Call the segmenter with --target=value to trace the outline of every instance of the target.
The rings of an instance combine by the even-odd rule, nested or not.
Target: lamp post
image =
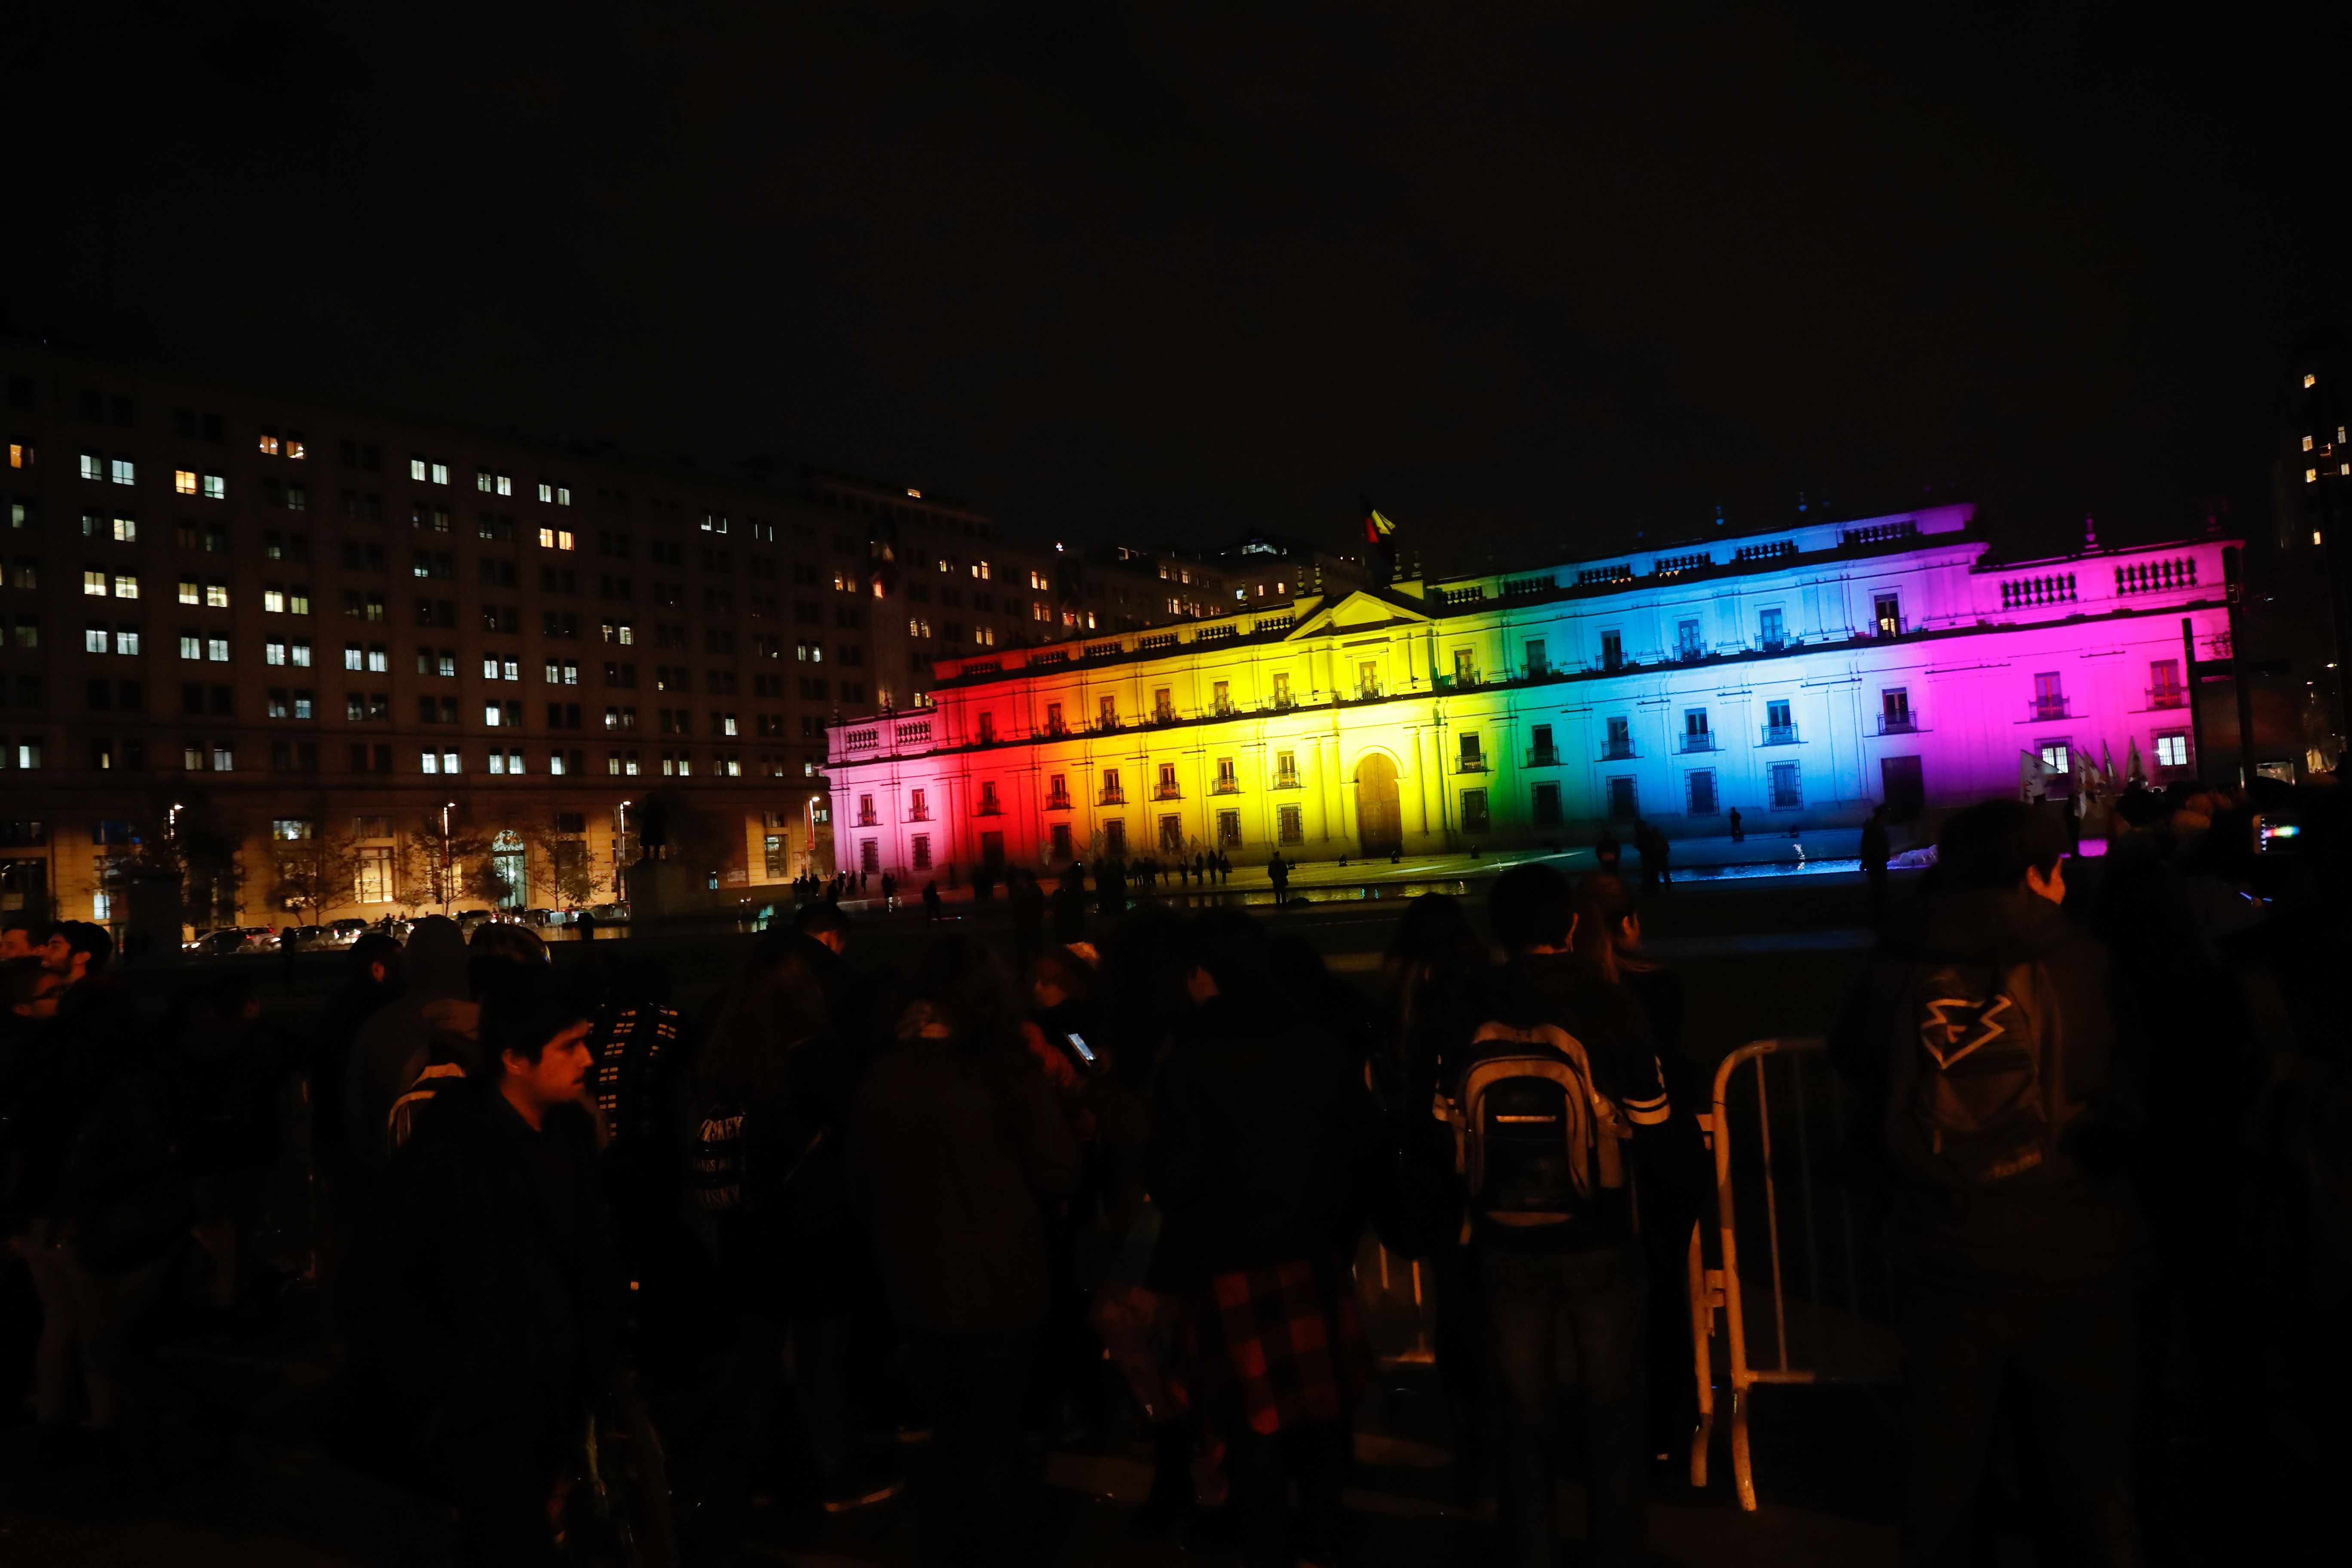
[[[443,841],[443,858],[440,880],[442,912],[446,918],[449,911],[452,863],[450,812],[454,809],[455,803],[446,803],[441,809],[441,834]]]

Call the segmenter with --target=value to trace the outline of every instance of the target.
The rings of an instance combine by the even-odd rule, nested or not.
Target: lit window
[[[203,656],[202,645],[203,639],[200,634],[183,632],[179,637],[180,658],[188,660],[200,660]]]
[[[110,650],[110,633],[103,625],[92,625],[86,628],[85,651],[103,654]]]
[[[2158,766],[2170,768],[2184,768],[2189,764],[2188,738],[2186,732],[2175,731],[2158,734],[2155,738],[2156,761]]]
[[[2303,384],[2307,389],[2315,386],[2316,378],[2315,374],[2306,374],[2303,379]]]
[[[538,530],[540,546],[543,548],[568,551],[574,549],[574,535],[571,531],[544,528]]]
[[[287,650],[284,642],[271,641],[265,644],[265,664],[272,666],[281,666],[287,663]]]
[[[226,744],[215,742],[211,751],[213,771],[226,772],[234,771],[233,748]]]
[[[493,489],[493,477],[488,470],[477,470],[477,488],[480,492],[488,493]]]
[[[79,473],[82,479],[102,483],[104,477],[104,460],[101,454],[84,451],[79,456]]]
[[[348,671],[358,671],[363,668],[363,653],[360,645],[346,644],[343,652],[343,668]]]
[[[181,578],[178,583],[178,601],[184,605],[198,605],[202,603],[202,587],[194,578]]]
[[[568,507],[572,502],[571,493],[568,487],[559,486],[555,488],[555,504]]]
[[[425,480],[427,476],[427,464],[422,457],[413,457],[410,465],[411,477],[413,480],[421,482]]]
[[[2307,435],[2302,438],[2302,450],[2308,452],[2314,449],[2315,440],[2311,436]]]
[[[193,470],[179,469],[174,471],[174,489],[177,494],[193,496],[198,493],[198,474]]]
[[[295,640],[289,644],[290,663],[296,668],[310,668],[312,664],[312,646],[308,640]]]
[[[135,463],[131,458],[117,458],[111,460],[110,467],[110,476],[113,483],[125,486],[135,485]]]
[[[137,539],[137,526],[134,519],[124,516],[116,516],[111,521],[111,531],[113,540],[120,542],[135,542]]]
[[[512,481],[510,476],[499,474],[495,479],[495,493],[500,496],[510,496],[512,492]]]
[[[83,590],[86,596],[106,596],[108,593],[108,574],[101,570],[87,569],[83,575]]]
[[[218,636],[209,636],[205,638],[207,660],[211,662],[228,662],[231,657],[227,637]]]
[[[207,607],[229,607],[229,592],[226,581],[219,579],[211,579],[206,581],[205,587],[205,603]]]
[[[278,455],[280,448],[279,438],[274,430],[265,429],[258,435],[257,448],[260,454],[274,456]]]
[[[289,433],[286,440],[284,455],[289,459],[301,460],[307,458],[307,448],[303,440],[297,434]]]
[[[263,606],[266,613],[281,614],[285,612],[285,595],[282,588],[273,584],[265,587],[263,597]]]
[[[538,500],[543,503],[553,502],[553,487],[548,481],[541,481],[538,485]]]
[[[2315,483],[2316,479],[2316,468],[2306,468],[2305,477],[2306,483]]]
[[[494,701],[484,704],[484,722],[487,727],[497,727],[502,722],[502,711],[499,704]]]
[[[226,495],[226,476],[207,473],[202,477],[202,493],[205,499],[224,500]]]
[[[119,627],[116,634],[115,652],[121,655],[137,655],[141,650],[141,633],[136,626],[124,626]]]
[[[438,486],[446,486],[449,482],[449,470],[446,462],[436,462],[430,463],[430,482]]]

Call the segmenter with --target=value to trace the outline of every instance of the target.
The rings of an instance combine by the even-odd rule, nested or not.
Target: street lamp
[[[443,862],[441,869],[442,913],[446,917],[449,912],[452,862],[451,845],[451,822],[450,814],[457,803],[446,803],[441,809],[441,830],[443,841]]]

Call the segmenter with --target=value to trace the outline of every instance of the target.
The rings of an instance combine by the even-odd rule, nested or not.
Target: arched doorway
[[[492,844],[492,868],[504,890],[499,900],[500,908],[518,909],[525,906],[528,895],[527,852],[523,840],[511,830],[503,830],[496,835]]]
[[[1402,850],[1402,827],[1396,764],[1385,752],[1370,752],[1359,760],[1355,779],[1357,818],[1362,854],[1368,858],[1395,854]]]

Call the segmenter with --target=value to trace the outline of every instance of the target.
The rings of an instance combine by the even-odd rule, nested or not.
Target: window
[[[1277,807],[1277,843],[1284,845],[1295,845],[1303,843],[1303,808],[1297,805],[1286,805]]]
[[[1357,695],[1360,698],[1374,698],[1381,695],[1378,660],[1359,660]]]
[[[1179,781],[1177,764],[1171,763],[1158,763],[1158,777],[1155,792],[1155,799],[1170,800],[1181,798],[1181,786]]]
[[[109,476],[112,483],[123,486],[136,485],[135,462],[130,458],[118,457],[110,461]]]
[[[1771,763],[1769,773],[1770,805],[1775,810],[1797,809],[1803,804],[1799,763],[1792,762]]]
[[[1557,826],[1561,821],[1559,787],[1555,782],[1535,784],[1532,794],[1533,814],[1535,824],[1539,826]]]
[[[1546,642],[1541,639],[1530,639],[1525,643],[1525,661],[1528,679],[1541,679],[1549,675],[1549,669]]]
[[[1784,646],[1785,638],[1783,614],[1779,607],[1762,609],[1759,613],[1759,646],[1765,652],[1778,651]]]
[[[929,870],[933,865],[930,837],[926,834],[913,836],[910,839],[910,861],[912,868],[918,870]],[[1059,825],[1056,829],[1062,837],[1063,844],[1066,844],[1068,829],[1066,825]]]
[[[204,603],[206,607],[226,608],[229,606],[229,592],[226,579],[211,578],[206,580],[204,588]]]
[[[1689,815],[1699,816],[1711,816],[1719,813],[1716,774],[1712,770],[1698,770],[1686,774],[1686,803]]]
[[[1601,635],[1601,662],[1605,670],[1615,670],[1622,668],[1623,660],[1622,634],[1615,630],[1605,630]]]
[[[1117,730],[1118,724],[1117,698],[1112,695],[1105,694],[1098,699],[1098,728],[1105,731]]]
[[[456,775],[462,771],[459,765],[459,753],[454,751],[425,750],[421,752],[421,771],[426,774]]]
[[[1286,672],[1277,672],[1272,676],[1272,698],[1274,706],[1277,709],[1287,709],[1293,705],[1290,675]]]
[[[1485,789],[1473,789],[1461,792],[1461,803],[1463,829],[1467,832],[1483,833],[1489,829],[1487,793]]]
[[[1483,772],[1486,765],[1483,752],[1480,731],[1465,729],[1458,734],[1458,750],[1459,770],[1465,772]]]
[[[2062,678],[2060,672],[2042,672],[2034,675],[2033,717],[2037,721],[2068,717],[2065,698],[2063,691]]]
[[[1715,750],[1707,710],[1685,710],[1682,749],[1685,752]]]
[[[1631,821],[1640,816],[1636,780],[1631,776],[1619,775],[1606,778],[1607,814],[1614,821]]]
[[[1101,772],[1099,804],[1106,805],[1124,804],[1124,795],[1119,769],[1107,768]]]
[[[1892,638],[1900,637],[1903,630],[1899,595],[1892,592],[1875,594],[1874,600],[1874,619],[1876,636],[1883,638]]]
[[[2044,772],[2054,786],[2063,789],[2066,782],[2071,779],[2072,766],[2071,742],[2064,741],[2045,741],[2040,744],[2039,754]]]
[[[1300,781],[1298,776],[1296,752],[1291,751],[1280,751],[1276,753],[1276,774],[1275,788],[1299,788]]]
[[[1610,717],[1605,720],[1606,747],[1603,756],[1608,759],[1630,759],[1634,753],[1630,735],[1630,719],[1625,717]]]
[[[575,536],[572,531],[543,527],[538,531],[538,541],[541,548],[572,552],[575,547]]]
[[[1775,700],[1767,702],[1764,743],[1770,744],[1793,743],[1798,738],[1790,700]]]
[[[1915,727],[1906,688],[1882,689],[1881,733],[1911,733]]]
[[[2152,660],[2149,667],[2149,707],[2158,709],[2178,708],[2185,705],[2185,696],[2180,679],[2180,665],[2177,659]]]
[[[1458,648],[1453,651],[1454,680],[1456,687],[1468,687],[1476,683],[1474,651],[1468,648]]]
[[[201,493],[204,498],[216,500],[226,499],[226,476],[205,472],[201,478]]]
[[[1695,661],[1703,657],[1699,621],[1696,619],[1685,619],[1677,622],[1676,657],[1683,661]]]
[[[2184,731],[2158,731],[2154,737],[2155,761],[2159,768],[2184,769],[2189,766],[2189,732]]]
[[[1239,788],[1236,771],[1235,760],[1232,757],[1221,757],[1216,760],[1215,780],[1213,788],[1214,794],[1236,794]]]

